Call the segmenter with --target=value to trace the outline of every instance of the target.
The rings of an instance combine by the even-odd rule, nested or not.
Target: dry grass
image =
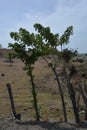
[[[8,93],[6,86],[7,83],[10,83],[12,88],[12,92],[13,92],[15,106],[17,113],[21,113],[23,119],[35,118],[35,113],[32,104],[32,100],[33,100],[31,92],[31,85],[29,79],[29,77],[27,76],[25,71],[23,71],[23,64],[20,60],[16,59],[15,58],[14,62],[12,66],[10,66],[9,62],[4,62],[6,61],[6,57],[1,57],[0,60],[0,117],[7,117],[12,116],[11,108]],[[35,81],[37,93],[38,103],[41,108],[41,120],[54,120],[63,121],[63,114],[62,109],[61,100],[59,92],[54,75],[53,74],[50,69],[44,61],[43,61],[41,57],[35,64],[34,66],[35,68],[33,72],[35,76]],[[65,98],[67,110],[67,112],[69,120],[73,120],[74,118],[72,107],[71,103],[67,94],[65,94]],[[85,69],[83,69],[79,64],[78,67],[79,72],[73,77],[72,81],[75,83],[77,82],[78,83],[80,78],[82,77],[80,75],[82,71],[83,70],[87,69],[85,65]],[[4,76],[1,75],[4,74]],[[82,70],[80,69],[82,68]]]

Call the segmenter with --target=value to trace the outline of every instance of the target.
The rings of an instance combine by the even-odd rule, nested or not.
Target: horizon
[[[9,48],[2,48],[4,47],[0,48],[0,50],[12,50],[12,49],[8,47]],[[80,54],[82,55],[85,54],[83,55],[87,54],[87,51],[86,53],[84,52],[81,53],[79,52],[77,52],[77,54],[81,55]],[[60,51],[59,49],[58,51]]]

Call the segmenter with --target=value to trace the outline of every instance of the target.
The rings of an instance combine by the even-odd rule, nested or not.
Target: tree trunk
[[[8,82],[6,85],[7,87],[10,100],[11,104],[11,107],[14,117],[16,116],[16,112],[14,102],[13,95],[10,84]]]
[[[70,98],[72,102],[74,112],[76,123],[79,124],[80,122],[79,113],[78,112],[78,108],[76,102],[75,91],[72,84],[71,85],[70,81],[68,81],[68,86]]]
[[[77,101],[77,107],[79,111],[80,103],[80,98],[81,94],[79,93]]]
[[[80,120],[78,110],[77,104],[76,104],[75,91],[72,84],[70,83],[70,79],[68,75],[67,74],[65,64],[65,62],[63,67],[65,67],[63,69],[65,77],[67,81],[68,92],[71,100],[74,112],[76,123],[79,124],[80,122]]]
[[[63,109],[64,117],[64,121],[67,122],[67,116],[65,104],[64,100],[64,96],[62,90],[58,76],[56,72],[55,68],[51,67],[56,77],[57,82],[59,89],[61,97]]]
[[[87,120],[87,98],[84,93],[82,88],[80,84],[79,86],[81,95],[82,95],[83,100],[85,104],[86,109],[85,114],[85,120]]]
[[[66,108],[64,100],[64,97],[61,86],[58,75],[57,74],[55,68],[55,66],[52,66],[43,55],[43,58],[48,65],[50,68],[51,66],[51,68],[53,72],[56,77],[57,83],[58,85],[61,98],[62,104],[63,109],[64,121],[67,122],[67,117]]]
[[[32,93],[34,102],[34,106],[36,114],[36,117],[37,121],[40,121],[40,117],[38,109],[37,100],[36,95],[37,97],[36,93],[34,81],[32,73],[32,69],[33,68],[29,67],[30,78],[32,85]]]
[[[15,118],[16,119],[20,120],[21,118],[21,114],[20,113],[16,114],[16,112],[14,102],[13,94],[11,89],[11,85],[8,83],[6,84],[8,91],[9,97],[10,99],[12,112]]]

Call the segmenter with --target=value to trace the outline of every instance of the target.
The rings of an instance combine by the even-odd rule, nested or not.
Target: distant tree
[[[0,44],[0,49],[2,49],[2,44]]]
[[[0,44],[0,49],[2,49],[2,44]],[[2,55],[1,51],[0,53],[0,57]]]
[[[10,63],[10,66],[12,66],[13,58],[15,58],[15,54],[13,53],[8,53],[8,59]]]

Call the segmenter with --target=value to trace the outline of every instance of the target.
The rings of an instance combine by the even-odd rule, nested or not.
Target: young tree
[[[57,54],[59,59],[59,53],[57,49],[57,47],[59,40],[59,34],[55,34],[51,33],[50,28],[48,27],[44,27],[40,24],[36,23],[35,25],[34,23],[34,27],[37,32],[38,30],[39,35],[41,39],[40,40],[42,41],[38,44],[37,42],[36,46],[42,53],[42,55],[43,59],[47,62],[48,66],[50,66],[54,74],[55,75],[59,90],[61,97],[62,105],[63,109],[64,121],[67,122],[67,117],[66,108],[65,104],[64,97],[61,84],[60,83],[59,76],[58,78],[57,69],[56,71],[58,63],[58,58],[56,61],[56,57],[55,57]],[[46,56],[50,55],[51,55],[51,59],[50,64],[46,57]]]
[[[65,68],[66,60],[68,62],[70,59],[70,57],[67,58],[67,54],[66,56],[63,51],[59,52],[58,50],[58,46],[61,45],[68,44],[70,37],[73,33],[73,27],[71,26],[67,28],[63,35],[59,38],[59,34],[55,34],[51,33],[50,28],[48,27],[44,27],[40,24],[36,23],[37,24],[34,24],[35,31],[37,31],[37,33],[36,34],[32,33],[30,34],[27,30],[20,28],[19,33],[15,32],[15,33],[13,32],[10,34],[12,38],[16,41],[14,44],[11,44],[8,46],[12,47],[17,54],[17,57],[21,59],[24,63],[25,64],[25,68],[30,76],[32,85],[32,89],[34,101],[34,105],[37,117],[37,120],[39,120],[39,116],[37,102],[35,87],[33,74],[32,73],[32,66],[38,58],[40,56],[44,57],[43,58],[51,68],[54,74],[55,75],[59,90],[61,97],[62,104],[64,117],[64,120],[66,123],[67,119],[66,107],[65,105],[64,96],[62,88],[58,74],[57,69],[59,61],[59,59],[62,60],[64,60],[64,62],[61,62]],[[79,118],[76,107],[75,97],[75,93],[74,89],[72,85],[68,79],[67,77],[67,86],[70,91],[70,95],[72,103],[74,109],[74,113],[76,118],[76,122],[79,123]],[[47,58],[47,56],[51,56],[51,61],[49,62]],[[66,75],[68,73],[64,69]],[[26,51],[26,47],[27,49],[29,51]],[[77,118],[76,116],[77,114]]]
[[[33,65],[38,58],[40,54],[39,54],[38,50],[36,50],[33,46],[34,40],[35,42],[35,37],[33,33],[31,34],[25,29],[21,28],[20,27],[19,32],[11,32],[10,35],[12,39],[14,39],[15,42],[12,44],[13,43],[9,43],[9,47],[13,49],[14,51],[15,53],[16,51],[16,57],[20,59],[21,59],[22,63],[23,61],[25,65],[25,68],[24,69],[28,72],[26,73],[30,76],[30,80],[32,85],[32,92],[34,104],[34,106],[36,114],[36,118],[39,122],[40,118],[40,117],[38,109],[37,98],[35,86],[33,72],[32,74],[33,70]],[[27,47],[27,51],[26,49]]]
[[[58,40],[58,34],[52,35],[54,34],[50,32],[50,28],[49,27],[45,28],[39,24],[35,24],[34,26],[36,31],[38,28],[38,34],[36,34],[34,35],[33,33],[31,34],[27,31],[26,30],[21,28],[19,29],[19,33],[15,32],[11,32],[10,34],[11,38],[13,38],[16,42],[13,44],[9,44],[9,48],[10,47],[17,53],[17,57],[21,59],[24,63],[25,64],[25,68],[30,76],[31,77],[32,89],[34,101],[35,111],[36,109],[37,120],[39,120],[38,117],[39,119],[38,107],[37,105],[36,94],[34,80],[34,78],[32,74],[32,64],[34,64],[36,60],[37,60],[39,56],[43,56],[43,57],[47,55],[52,54],[53,51],[58,52],[55,50],[57,50],[56,48]],[[54,68],[52,64],[51,66],[52,70],[54,73],[57,79],[57,81],[60,93],[61,96],[63,109],[65,121],[67,121],[66,111],[65,106],[64,98],[62,90],[59,79],[55,70],[56,70],[55,67]],[[27,53],[26,48],[27,47],[29,53]]]
[[[59,38],[59,35],[57,34],[54,35],[53,32],[52,34],[49,27],[46,27],[46,28],[39,24],[35,24],[34,26],[36,31],[37,30],[40,35],[42,39],[41,38],[40,51],[42,48],[43,55],[44,55],[46,55],[44,56],[43,57],[44,59],[48,64],[49,66],[49,63],[46,57],[47,52],[49,54],[51,54],[52,60],[50,64],[51,69],[53,70],[54,74],[56,77],[57,82],[59,89],[61,97],[63,109],[64,116],[64,120],[67,121],[66,107],[65,106],[64,97],[61,84],[60,83],[59,77],[57,71],[58,63],[59,55],[60,57],[63,62],[62,62],[64,67],[65,75],[67,75],[66,70],[66,65],[64,64],[69,63],[69,62],[71,58],[74,54],[75,53],[67,49],[63,50],[62,49],[62,45],[67,45],[69,43],[70,35],[74,34],[73,33],[73,26],[68,27],[65,31],[63,35]],[[80,121],[77,106],[76,108],[76,103],[75,92],[73,87],[71,83],[70,82],[70,78],[66,76],[67,82],[67,86],[70,92],[70,98],[72,102],[73,107],[76,120],[76,123],[79,123]],[[57,49],[60,44],[61,46],[61,53],[59,53],[59,51]]]

